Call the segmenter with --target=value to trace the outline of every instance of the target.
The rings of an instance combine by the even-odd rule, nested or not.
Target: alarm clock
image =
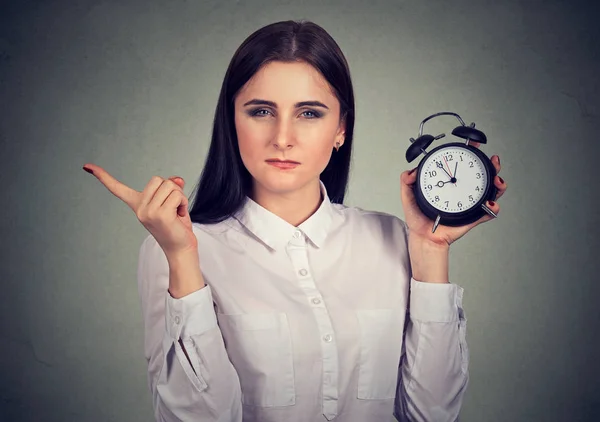
[[[432,233],[441,224],[448,226],[461,226],[469,224],[479,219],[486,213],[496,217],[495,213],[485,205],[486,201],[495,199],[497,190],[493,182],[497,172],[492,162],[479,148],[469,145],[470,141],[487,144],[486,134],[475,128],[475,122],[467,126],[458,114],[444,111],[429,116],[421,122],[417,139],[410,138],[411,144],[406,152],[406,158],[409,163],[416,159],[420,154],[424,154],[417,168],[417,179],[413,187],[417,204],[423,213],[434,222]],[[451,131],[453,135],[466,141],[450,142],[436,147],[428,152],[426,148],[435,140],[445,137],[443,133],[434,137],[423,133],[424,124],[431,119],[443,115],[455,116],[462,124]]]

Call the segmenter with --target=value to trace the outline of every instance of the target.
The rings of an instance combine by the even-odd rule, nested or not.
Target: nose
[[[273,144],[276,149],[288,149],[293,146],[294,140],[294,136],[291,123],[283,121],[283,118],[277,126],[276,132],[273,139]]]

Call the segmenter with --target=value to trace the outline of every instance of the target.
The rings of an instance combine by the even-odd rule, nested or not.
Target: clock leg
[[[498,217],[496,213],[493,212],[490,208],[485,205],[485,203],[482,203],[481,206],[484,210],[487,213],[495,218],[497,218]]]
[[[441,216],[442,215],[438,214],[436,219],[434,223],[434,225],[432,229],[432,233],[434,233],[439,224],[441,217]]]

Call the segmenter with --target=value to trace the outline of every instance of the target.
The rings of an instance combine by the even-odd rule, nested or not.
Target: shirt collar
[[[233,216],[247,229],[266,245],[273,249],[280,249],[286,246],[288,242],[292,240],[295,232],[299,229],[316,247],[321,248],[327,235],[333,219],[334,209],[330,201],[324,184],[320,180],[320,186],[323,197],[323,201],[315,213],[297,227],[287,222],[275,214],[264,208],[247,196],[243,205]]]

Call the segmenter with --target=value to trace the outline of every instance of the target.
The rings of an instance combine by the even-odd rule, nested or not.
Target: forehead
[[[330,101],[335,98],[330,86],[321,74],[312,66],[304,62],[293,62],[289,63],[279,62],[271,62],[261,67],[239,92],[238,98],[260,97],[262,99],[269,99],[279,103],[290,103],[305,100],[313,100]]]

